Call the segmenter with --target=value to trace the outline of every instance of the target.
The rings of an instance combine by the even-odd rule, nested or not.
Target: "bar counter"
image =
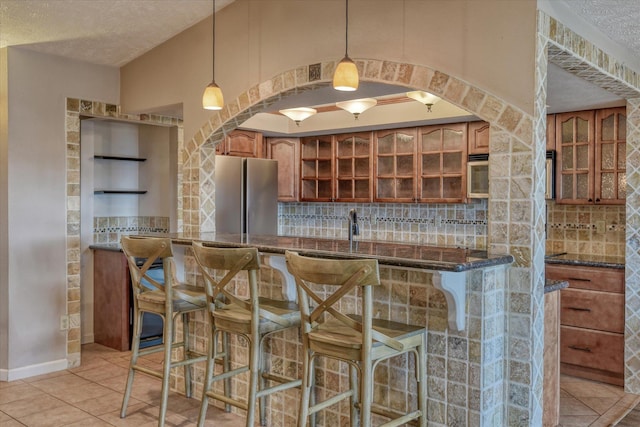
[[[508,271],[513,260],[512,255],[493,255],[483,251],[451,247],[439,247],[380,241],[353,241],[307,237],[236,235],[205,233],[190,235],[183,233],[156,234],[150,233],[140,237],[169,237],[178,250],[181,245],[186,249],[195,241],[216,247],[256,247],[261,253],[263,268],[260,273],[260,287],[270,296],[280,292],[286,299],[295,300],[295,282],[287,270],[284,254],[288,249],[306,256],[333,258],[375,258],[379,261],[381,285],[375,289],[374,306],[376,318],[427,327],[428,425],[493,426],[504,417],[505,401],[502,397],[505,387],[503,372],[507,357],[505,311],[508,294]],[[374,402],[408,412],[415,407],[416,386],[410,366],[413,361],[406,355],[398,359],[381,363],[376,373]],[[269,350],[266,362],[279,375],[291,377],[300,376],[301,347],[298,330],[291,330],[270,338],[265,345]],[[297,390],[288,390],[270,397],[268,405],[268,426],[295,426],[299,394]],[[322,381],[316,385],[324,393],[335,393],[348,379],[348,369],[322,358],[318,363]],[[349,414],[348,405],[335,405],[321,412],[322,425],[343,425]],[[194,327],[194,343],[197,351],[207,349],[203,331],[207,324],[203,318]],[[184,256],[185,281],[196,283],[198,272],[194,261]],[[528,295],[516,295],[511,303],[517,309],[528,301]],[[245,347],[232,344],[232,357],[245,357]],[[93,244],[91,249],[120,250],[118,245]],[[512,398],[520,400],[526,398],[517,389]],[[194,378],[200,378],[205,374],[198,369]]]
[[[203,233],[193,236],[182,233],[164,233],[162,234],[143,234],[152,237],[170,237],[174,244],[190,244],[194,241],[203,242],[204,246],[223,247],[256,247],[261,253],[284,254],[287,249],[306,256],[337,258],[375,258],[382,265],[440,271],[462,272],[475,269],[513,263],[512,255],[491,255],[487,251],[462,248],[428,246],[382,241],[353,241],[307,237]]]

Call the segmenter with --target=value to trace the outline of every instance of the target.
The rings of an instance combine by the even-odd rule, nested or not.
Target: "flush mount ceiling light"
[[[336,102],[336,106],[349,112],[354,115],[356,120],[357,120],[360,114],[369,109],[373,107],[377,104],[377,100],[373,98],[363,98],[361,99],[350,100],[348,101]]]
[[[426,105],[429,112],[432,112],[431,107],[441,99],[434,95],[427,92],[421,91],[413,91],[411,92],[407,92],[406,94],[408,97],[413,99]]]
[[[202,98],[203,108],[209,110],[221,110],[224,105],[224,100],[222,92],[219,86],[215,82],[215,24],[216,20],[215,7],[215,0],[212,0],[213,8],[212,23],[213,21],[212,28],[213,39],[212,46],[212,80],[205,90]]]
[[[305,107],[299,107],[297,108],[285,109],[278,111],[282,114],[286,116],[295,122],[298,127],[300,122],[308,118],[317,113],[316,109]]]
[[[345,0],[346,6],[345,45],[345,57],[340,62],[336,68],[333,78],[333,85],[334,89],[342,91],[354,91],[358,88],[359,82],[358,71],[355,63],[348,57],[348,0]]]

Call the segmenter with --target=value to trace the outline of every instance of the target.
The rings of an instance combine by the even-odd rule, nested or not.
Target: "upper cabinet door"
[[[374,202],[416,202],[416,186],[417,170],[416,159],[417,131],[415,127],[407,129],[396,129],[376,132],[374,140],[374,148],[375,152],[374,161]]]
[[[489,154],[489,137],[490,127],[489,123],[482,121],[478,122],[470,122],[468,125],[468,154]]]
[[[329,135],[307,137],[301,138],[301,201],[334,201],[333,178],[334,174],[333,170],[334,166],[333,143],[333,136]]]
[[[300,180],[299,176],[300,166],[300,138],[267,138],[265,143],[266,149],[266,157],[278,161],[278,200],[284,202],[294,202],[299,201],[299,188]]]
[[[223,142],[216,147],[216,154],[242,157],[261,158],[263,157],[263,138],[262,133],[258,132],[241,130],[234,130],[227,135]]]
[[[335,199],[339,202],[372,202],[373,188],[371,175],[373,169],[371,160],[373,156],[372,137],[372,132],[365,132],[363,133],[342,134],[336,136],[335,141],[336,156],[335,157]]]
[[[466,202],[467,144],[467,123],[427,126],[419,129],[418,157],[420,174],[418,200],[422,202],[445,203]]]
[[[598,110],[596,114],[595,155],[595,174],[594,199],[595,203],[608,204],[624,204],[626,197],[626,107]]]
[[[589,204],[594,202],[594,182],[593,177],[594,167],[595,115],[594,110],[568,113],[556,114],[557,183],[556,188],[556,203],[575,204]]]

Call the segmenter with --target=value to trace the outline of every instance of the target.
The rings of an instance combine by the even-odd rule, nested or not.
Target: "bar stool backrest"
[[[299,302],[303,327],[303,332],[307,333],[322,323],[324,314],[328,313],[344,325],[362,334],[363,351],[370,349],[372,339],[382,343],[397,350],[403,350],[402,344],[390,337],[373,329],[372,324],[372,286],[380,285],[378,262],[374,259],[346,259],[342,260],[313,258],[301,256],[294,252],[286,251],[287,269],[294,276],[299,296]],[[344,313],[337,310],[336,306],[341,299],[353,290],[361,287],[361,294],[362,314]],[[324,285],[328,297],[320,297],[318,288],[313,285]],[[338,288],[333,290],[326,290],[327,286]]]
[[[192,246],[196,260],[204,277],[208,305],[211,311],[215,310],[216,301],[219,305],[223,300],[227,303],[233,303],[250,311],[258,305],[257,272],[260,268],[260,262],[257,248],[222,248],[206,247],[195,241]],[[249,275],[249,301],[239,298],[226,288],[232,280],[240,271],[247,271]],[[216,281],[209,269],[226,271],[224,277]]]
[[[124,253],[127,259],[132,279],[132,285],[134,297],[151,290],[158,290],[165,291],[164,284],[168,282],[167,278],[177,283],[175,272],[171,242],[170,238],[144,238],[129,236],[122,236],[121,241],[121,245]],[[164,271],[164,283],[159,282],[149,274],[149,269],[157,260],[162,260]],[[144,263],[140,266],[136,261],[139,259],[145,259]]]

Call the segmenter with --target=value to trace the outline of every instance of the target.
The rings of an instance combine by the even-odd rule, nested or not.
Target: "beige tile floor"
[[[117,351],[95,344],[89,344],[82,347],[82,367],[12,382],[0,382],[0,427],[26,426],[31,427],[97,427],[120,426],[150,427],[157,426],[158,408],[161,389],[160,380],[139,374],[135,378],[126,418],[121,419],[119,413],[126,381],[130,353]],[[166,427],[188,427],[196,425],[200,401],[194,398],[188,399],[176,393],[170,393]],[[223,412],[210,405],[205,426],[232,427],[244,426],[244,418]],[[161,353],[147,356],[149,365],[157,365],[162,358]]]
[[[142,375],[136,377],[127,417],[121,420],[119,413],[125,384],[130,352],[117,351],[95,344],[88,344],[82,348],[82,367],[12,382],[0,382],[0,427],[26,426],[31,427],[97,427],[120,426],[151,427],[157,425],[158,405],[160,390],[159,380]],[[640,396],[625,394],[622,388],[571,377],[563,376],[561,380],[561,427],[604,426],[612,425],[640,400]],[[199,407],[199,399],[188,399],[176,393],[170,393],[167,422],[167,427],[188,427],[196,425]],[[244,418],[233,414],[228,414],[210,406],[206,426],[235,427],[244,425]],[[148,357],[149,365],[157,365],[162,357],[157,354]]]
[[[622,387],[615,386],[578,378],[562,375],[561,382],[560,423],[561,427],[605,427],[612,426],[640,401],[640,396],[625,393]]]

